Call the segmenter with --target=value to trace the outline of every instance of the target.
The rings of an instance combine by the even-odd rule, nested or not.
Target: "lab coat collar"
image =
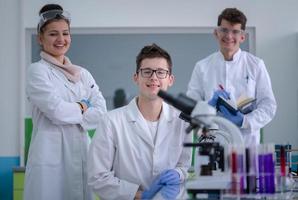
[[[220,50],[219,53],[219,54],[222,61],[229,63],[235,63],[239,60],[242,50],[239,48],[237,52],[233,55],[233,59],[230,61],[226,61],[224,58],[224,56]]]
[[[147,123],[146,121],[139,110],[138,106],[137,105],[136,96],[128,105],[127,113],[128,121],[129,122],[134,123],[136,127],[136,134],[137,134],[147,143],[153,148],[154,148],[154,141],[148,128],[147,127]],[[166,128],[168,127],[170,122],[173,120],[173,116],[171,114],[169,105],[164,102],[163,101],[162,111],[160,116],[157,135],[156,144],[160,143],[166,136],[167,135],[162,132],[168,129]]]
[[[133,98],[128,105],[128,121],[137,121],[143,119],[144,119],[137,105],[137,97]],[[173,120],[173,116],[170,113],[170,109],[168,104],[164,102],[163,102],[161,115],[160,116],[160,120],[163,119],[165,119],[167,121],[171,121]]]
[[[73,64],[71,62],[68,57],[64,56],[64,62],[63,64],[59,62],[51,55],[44,51],[41,51],[40,54],[41,58],[46,61],[52,64],[66,76],[68,80],[75,83],[79,81],[81,77],[81,71],[80,67]]]
[[[76,84],[74,83],[69,81],[65,75],[59,70],[58,71],[57,67],[51,65],[54,65],[52,64],[47,61],[43,59],[41,59],[40,62],[45,64],[48,65],[51,71],[54,75],[55,76],[63,82],[65,87],[68,88],[75,96],[77,93],[77,91],[75,89],[73,84]]]

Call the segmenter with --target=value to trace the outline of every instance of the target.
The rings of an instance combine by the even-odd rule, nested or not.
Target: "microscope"
[[[229,164],[228,160],[229,160],[227,151],[229,147],[228,145],[222,145],[221,142],[216,142],[212,141],[218,136],[221,137],[229,144],[243,145],[244,144],[242,135],[238,127],[228,120],[222,117],[216,115],[216,110],[206,102],[202,101],[197,102],[183,94],[180,94],[176,97],[173,96],[161,90],[160,90],[158,94],[163,100],[181,111],[180,118],[189,123],[189,127],[186,129],[186,133],[190,133],[192,130],[195,135],[202,133],[201,136],[198,136],[199,140],[192,143],[187,143],[183,145],[186,147],[191,147],[196,149],[196,155],[194,167],[194,175],[186,181],[186,188],[188,192],[192,197],[192,199],[197,199],[201,195],[207,194],[209,198],[219,197],[223,191],[230,189],[232,181],[232,173],[228,166]],[[209,143],[204,141],[209,140]]]

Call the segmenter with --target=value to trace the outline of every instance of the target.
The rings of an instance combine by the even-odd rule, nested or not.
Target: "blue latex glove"
[[[88,108],[92,107],[92,106],[91,102],[87,99],[83,99],[79,102],[85,103]]]
[[[243,122],[243,119],[244,115],[239,111],[237,111],[236,115],[234,115],[227,110],[224,106],[219,106],[219,108],[220,112],[224,115],[222,116],[229,120],[235,124],[239,127],[241,127]]]
[[[180,184],[180,177],[179,173],[175,170],[173,169],[169,169],[171,170],[167,170],[161,173],[160,177],[160,181],[162,185],[176,185]]]
[[[162,187],[162,185],[160,181],[160,176],[156,178],[152,183],[149,188],[149,189],[146,190],[142,192],[141,200],[142,199],[152,199],[155,195]]]
[[[176,199],[176,198],[178,195],[180,191],[180,185],[165,185],[161,190],[161,194],[163,198],[167,200],[171,200]]]
[[[214,107],[216,107],[219,95],[220,96],[224,98],[224,99],[228,99],[230,98],[230,94],[226,91],[221,89],[219,90],[218,90],[214,92],[212,97],[208,102],[208,104]]]

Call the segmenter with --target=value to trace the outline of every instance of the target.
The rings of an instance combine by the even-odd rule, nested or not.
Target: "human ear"
[[[169,85],[168,86],[170,87],[174,84],[175,80],[174,74],[173,76],[172,73],[169,77]]]
[[[133,81],[137,84],[138,79],[138,75],[135,73],[133,76]]]
[[[218,34],[217,29],[214,29],[213,34],[214,35],[217,40],[218,38]]]
[[[244,42],[246,38],[246,33],[242,33],[244,34],[241,34],[240,43]]]
[[[42,46],[42,36],[39,34],[38,34],[36,39],[37,39],[38,44]]]

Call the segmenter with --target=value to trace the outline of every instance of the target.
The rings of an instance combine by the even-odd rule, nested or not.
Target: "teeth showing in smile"
[[[160,85],[151,84],[147,84],[147,87],[160,87]]]
[[[62,45],[54,45],[57,47],[64,47],[63,43]]]

